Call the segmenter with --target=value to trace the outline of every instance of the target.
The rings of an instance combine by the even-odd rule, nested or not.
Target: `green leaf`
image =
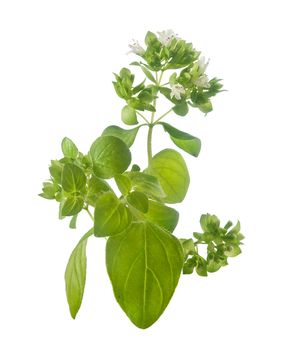
[[[178,203],[183,201],[187,192],[189,185],[190,180],[188,170],[185,162],[183,158],[177,151],[170,149],[165,149],[155,155],[152,159],[150,165],[146,171],[153,176],[157,177],[166,195],[163,200],[167,203]]]
[[[179,218],[179,214],[176,210],[161,203],[151,200],[149,200],[149,209],[145,216],[147,220],[160,226],[164,228],[170,232],[173,232],[175,228],[177,225]]]
[[[130,192],[132,186],[131,181],[127,176],[122,174],[117,174],[119,175],[115,175],[114,179],[120,192],[125,196]]]
[[[66,137],[62,140],[62,141],[61,145],[62,151],[65,157],[74,159],[76,158],[78,154],[78,150],[76,146],[72,140]]]
[[[107,192],[102,195],[96,200],[96,204],[94,214],[94,228],[95,236],[100,237],[107,236],[111,236],[119,233],[126,229],[129,225],[131,221],[132,217],[130,212],[128,208],[111,192]]]
[[[144,103],[150,103],[154,100],[154,96],[148,91],[147,90],[143,90],[143,92],[142,90],[138,96],[139,99]]]
[[[207,263],[205,259],[199,256],[197,262],[196,270],[197,274],[203,277],[207,276]]]
[[[52,160],[49,169],[51,175],[54,180],[55,181],[59,184],[61,183],[63,167],[64,165],[60,161],[56,160]]]
[[[133,206],[135,208],[143,213],[147,213],[149,205],[148,201],[148,197],[143,193],[138,191],[133,191],[126,198],[129,204]]]
[[[131,170],[131,172],[140,172],[141,169],[140,168],[137,164],[133,164]]]
[[[206,114],[212,111],[213,110],[212,103],[209,101],[203,104],[198,105],[198,107],[200,110],[201,111]]]
[[[227,244],[225,248],[224,255],[228,257],[234,257],[240,254],[241,252],[241,250],[239,246],[235,244]]]
[[[86,246],[88,237],[93,234],[93,228],[85,234],[74,249],[69,259],[66,269],[65,273],[66,295],[69,306],[71,317],[75,318],[79,309],[81,305],[84,292],[86,277]]]
[[[152,74],[147,68],[142,65],[140,65],[141,68],[144,73],[148,79],[156,84],[157,84],[156,80]]]
[[[125,106],[124,106],[121,112],[121,118],[124,123],[128,125],[131,125],[138,124],[137,116],[136,113],[135,109],[127,105]]]
[[[76,229],[76,225],[78,214],[77,214],[73,216],[70,222],[69,227],[72,229]]]
[[[187,105],[186,101],[183,101],[177,104],[173,107],[173,111],[178,115],[183,116],[187,115],[189,110],[188,103]]]
[[[114,125],[108,127],[103,131],[102,136],[112,136],[117,137],[127,144],[128,147],[131,147],[133,144],[137,135],[140,126],[137,127],[132,129],[127,130]]]
[[[106,249],[106,263],[108,272],[116,299],[124,311],[133,323],[138,327],[144,329],[149,327],[158,319],[165,309],[169,302],[176,288],[180,275],[183,263],[183,254],[181,245],[178,239],[156,225],[145,222],[138,222],[132,224],[124,233],[108,239]]]
[[[140,172],[136,171],[137,172],[129,172],[125,174],[130,178],[130,179],[132,183],[132,188],[148,195],[156,198],[160,198],[165,197],[165,194],[157,178],[154,176]]]
[[[194,243],[193,239],[185,239],[181,241],[183,248],[185,255],[185,256],[197,254],[196,248]]]
[[[111,136],[101,136],[93,143],[90,149],[90,155],[92,160],[94,171],[96,175],[102,178],[108,179],[112,177],[117,174],[122,173],[127,169],[131,161],[131,154],[129,149],[123,141],[117,137]]]
[[[82,210],[84,203],[84,201],[82,197],[78,196],[71,196],[64,199],[64,200],[61,207],[61,215],[62,217],[69,216],[73,216],[77,214]]]
[[[67,163],[64,166],[62,174],[62,186],[64,190],[65,191],[70,193],[77,192],[84,190],[86,183],[86,177],[82,169],[77,166],[76,165]]]
[[[58,190],[58,185],[55,184],[50,182],[44,182],[43,184],[42,191],[44,192],[38,195],[46,199],[55,199],[55,196]]]
[[[188,259],[185,263],[183,267],[183,274],[192,274],[194,270],[194,269],[197,265],[197,259],[198,257],[196,256],[191,257],[193,258]]]
[[[169,124],[163,122],[159,123],[163,126],[165,131],[169,133],[171,139],[174,143],[176,145],[188,153],[196,157],[199,155],[201,148],[201,140],[189,134],[179,130],[175,128]]]
[[[90,205],[95,206],[96,204],[96,200],[102,193],[107,192],[113,192],[111,188],[108,183],[104,180],[97,177],[93,175],[88,181],[87,191],[86,198],[86,202]]]

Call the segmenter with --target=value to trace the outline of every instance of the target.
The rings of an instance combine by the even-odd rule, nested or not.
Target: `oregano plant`
[[[66,294],[71,316],[75,318],[82,302],[86,278],[86,247],[89,237],[106,238],[106,266],[116,300],[129,318],[139,328],[148,328],[159,318],[167,306],[176,288],[181,274],[191,274],[195,271],[201,277],[217,271],[228,263],[228,258],[240,255],[243,236],[240,231],[240,223],[234,225],[229,221],[223,226],[216,215],[205,214],[200,217],[201,231],[182,238],[174,232],[179,219],[179,212],[168,204],[182,203],[187,193],[189,185],[189,172],[183,156],[178,150],[195,157],[199,155],[202,143],[198,138],[167,123],[163,119],[171,113],[175,124],[176,116],[183,117],[187,115],[190,108],[197,108],[205,115],[212,111],[211,98],[222,91],[221,80],[216,78],[209,79],[206,73],[208,62],[191,44],[180,38],[171,29],[155,34],[149,31],[146,35],[144,48],[137,41],[129,46],[138,59],[130,64],[135,69],[141,70],[146,78],[142,81],[136,81],[134,73],[128,68],[122,68],[113,81],[114,89],[123,103],[121,115],[122,123],[132,127],[124,128],[114,125],[108,126],[92,144],[87,154],[82,154],[72,140],[64,138],[61,145],[63,156],[60,160],[52,160],[49,169],[51,178],[43,184],[41,196],[47,199],[56,200],[59,204],[59,219],[70,217],[70,228],[75,229],[78,215],[84,211],[91,217],[91,228],[80,240],[72,252],[65,271]],[[141,167],[136,164],[131,165],[131,148],[141,128],[148,128],[147,146],[148,162]],[[161,128],[167,133],[174,148],[163,149],[157,154],[152,154],[152,142],[153,128]],[[159,116],[156,109],[161,98],[169,101],[169,109]],[[119,190],[114,191],[108,179],[114,179]]]

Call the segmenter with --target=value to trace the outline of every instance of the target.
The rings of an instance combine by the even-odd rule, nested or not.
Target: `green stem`
[[[135,112],[140,116],[140,117],[144,119],[145,122],[149,124],[149,122],[145,116],[138,111]]]
[[[150,166],[152,158],[152,139],[153,125],[149,125],[149,127],[147,139],[147,145],[148,161],[148,166]]]
[[[155,111],[151,113],[151,120],[149,124],[149,127],[147,139],[147,145],[148,161],[148,165],[150,166],[152,158],[152,136],[154,123]],[[158,79],[158,74],[156,71],[156,83],[157,87],[159,87],[163,76],[163,72],[162,70]],[[157,96],[156,94],[155,100],[154,98],[153,105],[154,109],[156,109]]]
[[[89,212],[89,208],[87,206],[85,209],[92,220],[94,223],[94,218],[90,211]]]
[[[154,124],[156,124],[162,119],[166,116],[173,111],[173,108],[172,108],[166,112],[155,121]]]

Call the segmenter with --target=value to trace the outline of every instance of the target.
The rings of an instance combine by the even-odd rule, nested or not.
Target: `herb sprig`
[[[198,275],[204,276],[217,271],[228,263],[228,258],[236,256],[242,252],[240,246],[244,237],[240,232],[239,222],[234,226],[230,221],[221,227],[219,219],[214,215],[202,215],[200,221],[203,233],[193,233],[193,238],[178,238],[173,234],[179,219],[179,212],[166,204],[182,203],[186,195],[189,185],[189,172],[184,158],[176,149],[167,148],[154,155],[152,149],[153,128],[160,126],[168,134],[172,143],[178,148],[195,157],[199,155],[202,143],[198,138],[163,121],[166,116],[172,113],[182,117],[188,114],[190,107],[197,108],[206,115],[212,111],[212,97],[223,90],[221,80],[217,78],[209,79],[205,72],[209,63],[191,44],[180,38],[172,30],[155,33],[148,32],[145,38],[145,48],[136,41],[129,47],[138,59],[130,65],[139,69],[146,75],[143,81],[135,83],[135,74],[128,68],[122,68],[118,74],[114,74],[115,79],[113,83],[116,93],[124,102],[120,118],[124,124],[135,127],[126,129],[115,125],[108,126],[92,144],[87,154],[81,153],[73,141],[68,138],[64,138],[61,145],[63,156],[60,160],[52,160],[49,168],[50,180],[43,183],[41,197],[59,202],[59,219],[70,218],[70,228],[75,229],[78,215],[82,212],[86,212],[92,220],[92,228],[82,237],[70,256],[65,273],[66,293],[71,315],[74,319],[80,307],[84,292],[86,276],[86,245],[90,236],[107,238],[106,249],[106,265],[116,299],[131,321],[139,328],[148,328],[160,317],[173,295],[181,274],[190,274],[196,271]],[[148,164],[143,170],[136,164],[131,165],[131,148],[139,131],[143,126],[148,128],[147,144]],[[170,105],[166,112],[157,116],[157,105],[161,97],[168,100]],[[113,178],[121,194],[117,196],[108,181]],[[201,246],[205,246],[205,255],[201,253]]]

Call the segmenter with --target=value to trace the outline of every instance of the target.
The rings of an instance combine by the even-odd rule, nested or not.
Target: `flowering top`
[[[163,32],[158,32],[159,38],[158,38],[161,43],[163,46],[167,46],[171,44],[172,41],[175,37],[175,39],[179,39],[178,35],[176,34],[175,33],[173,30],[169,29],[170,30],[161,31]]]
[[[132,65],[139,66],[149,81],[149,85],[145,85],[145,81],[138,85],[134,84],[135,77],[129,69],[124,68],[116,77],[116,81],[113,83],[118,95],[126,101],[127,106],[124,107],[123,119],[129,123],[137,123],[136,111],[146,111],[155,112],[157,106],[154,102],[160,94],[164,95],[167,99],[173,103],[173,110],[176,114],[183,115],[187,114],[190,106],[197,108],[207,115],[212,109],[211,98],[221,91],[222,85],[217,77],[210,80],[206,72],[210,62],[194,48],[192,44],[187,42],[181,38],[172,30],[168,29],[156,33],[148,32],[145,38],[145,46],[140,44],[137,40],[133,40],[133,43],[129,45],[130,51],[140,57],[140,60],[132,63]],[[174,71],[166,83],[166,73],[169,69]],[[164,82],[161,86],[162,80],[159,76],[163,77]]]

